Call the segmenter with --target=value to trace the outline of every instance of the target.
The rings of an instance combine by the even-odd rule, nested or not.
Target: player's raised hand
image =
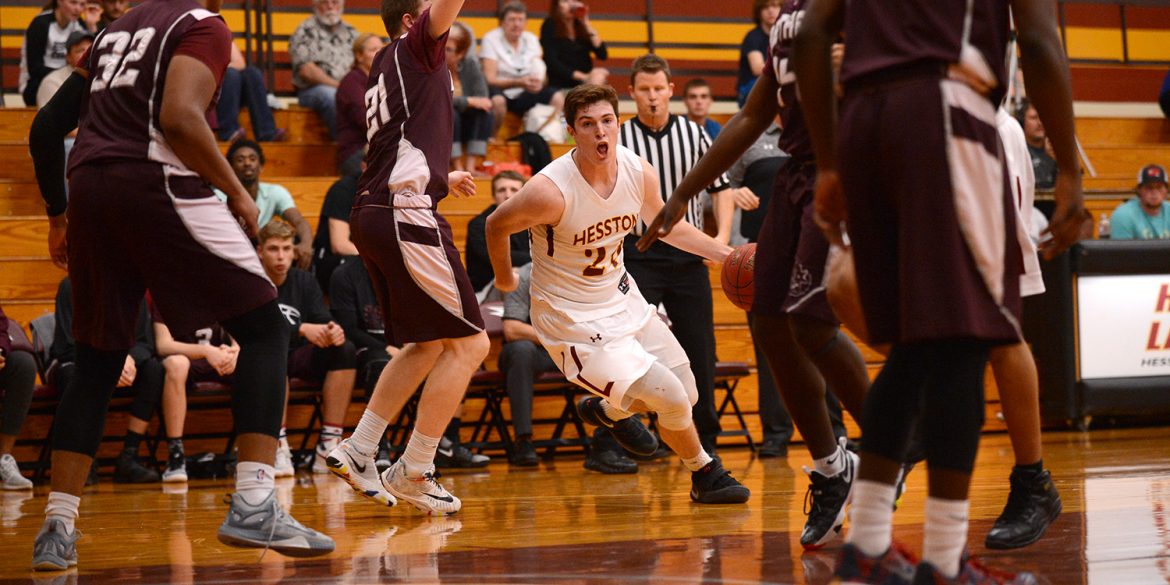
[[[815,188],[814,209],[814,217],[818,226],[832,245],[844,246],[843,234],[847,218],[847,213],[842,185],[838,173],[834,170],[818,171]]]
[[[67,222],[65,213],[56,216],[50,217],[50,228],[48,236],[49,253],[53,263],[58,267],[62,269],[67,269],[67,239],[66,234]]]
[[[499,292],[507,293],[515,291],[519,284],[519,271],[513,267],[512,269],[503,274],[496,273],[493,285]]]
[[[473,197],[476,193],[476,185],[473,177],[470,172],[464,171],[451,171],[448,176],[449,193],[459,197]]]
[[[1054,189],[1055,209],[1049,224],[1042,234],[1039,248],[1045,259],[1050,260],[1062,253],[1079,240],[1085,221],[1091,221],[1091,217],[1084,208],[1079,175],[1072,173],[1058,173]]]
[[[686,204],[678,201],[672,196],[665,204],[654,219],[647,227],[645,232],[636,244],[637,249],[644,252],[657,240],[669,235],[674,226],[684,217],[686,210]]]
[[[250,196],[245,193],[241,195],[229,196],[227,204],[232,214],[241,222],[241,226],[250,238],[255,238],[259,231],[258,221],[259,211],[255,203]]]

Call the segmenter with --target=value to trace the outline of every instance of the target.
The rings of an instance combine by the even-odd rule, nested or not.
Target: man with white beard
[[[313,0],[314,14],[299,25],[289,40],[289,51],[293,72],[293,83],[297,90],[299,106],[313,109],[320,115],[328,130],[330,137],[334,139],[336,132],[336,92],[340,81],[353,66],[353,53],[352,46],[359,32],[354,27],[342,21],[345,0]]]

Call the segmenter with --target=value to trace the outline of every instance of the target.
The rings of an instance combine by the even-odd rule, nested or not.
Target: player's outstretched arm
[[[732,249],[727,245],[712,238],[688,223],[678,223],[672,231],[661,239],[675,247],[715,262],[722,263]],[[665,205],[659,193],[659,187],[657,173],[649,163],[642,159],[643,170],[644,194],[643,203],[640,213],[644,221],[648,221],[658,215]]]
[[[558,187],[549,179],[542,175],[535,175],[519,192],[497,208],[486,220],[486,239],[489,256],[495,276],[495,287],[503,292],[510,292],[517,287],[517,279],[511,264],[510,245],[510,235],[537,225],[547,225],[554,226],[558,224],[564,211],[564,199]]]
[[[29,147],[37,180],[50,222],[49,242],[50,256],[58,267],[65,268],[67,263],[66,220],[67,197],[64,180],[66,160],[64,149],[64,138],[78,126],[80,107],[87,88],[86,79],[79,70],[70,75],[52,99],[37,114],[30,129]]]
[[[815,0],[806,8],[800,28],[794,40],[793,60],[801,104],[812,142],[818,171],[814,205],[816,222],[831,243],[840,244],[846,216],[843,191],[837,174],[837,156],[834,139],[836,132],[836,99],[833,83],[832,47],[844,24],[844,0]]]
[[[430,9],[430,19],[428,32],[432,38],[437,39],[448,31],[457,18],[465,0],[434,0]]]
[[[710,147],[678,185],[661,212],[651,220],[647,218],[648,228],[637,244],[638,249],[644,251],[657,239],[664,238],[685,215],[688,202],[700,192],[716,181],[721,174],[731,167],[769,126],[777,114],[776,92],[778,88],[776,81],[767,75],[761,75],[751,92],[743,108],[726,124]]]
[[[1078,240],[1086,216],[1083,204],[1079,166],[1075,141],[1075,130],[1068,65],[1056,25],[1056,8],[1054,0],[1012,0],[1012,10],[1018,33],[1018,41],[1022,56],[1020,62],[1028,81],[1029,97],[1036,108],[1055,153],[1059,171],[1054,189],[1056,207],[1047,231],[1053,237],[1040,245],[1046,258],[1050,259],[1062,252]]]
[[[168,68],[160,116],[160,126],[174,152],[185,165],[228,196],[228,205],[236,215],[245,221],[249,233],[253,235],[257,232],[258,209],[218,148],[214,135],[204,115],[216,90],[216,79],[211,69],[203,62],[193,57],[181,54],[173,57]]]

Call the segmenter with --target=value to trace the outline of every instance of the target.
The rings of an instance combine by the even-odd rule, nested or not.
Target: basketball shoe
[[[406,501],[427,514],[440,516],[454,514],[461,509],[461,501],[442,486],[437,480],[440,475],[433,468],[417,478],[407,477],[404,462],[400,459],[381,475],[381,481],[386,490],[398,499]]]
[[[1004,509],[985,538],[985,546],[990,549],[1012,549],[1027,546],[1037,541],[1045,532],[1050,524],[1060,515],[1062,508],[1061,498],[1047,470],[1036,472],[1018,467],[1013,469],[1010,476],[1010,493]]]
[[[915,557],[896,543],[892,543],[890,548],[883,555],[872,557],[864,554],[861,550],[851,543],[846,543],[840,551],[832,583],[853,584],[911,585],[915,576]]]
[[[699,470],[692,472],[692,488],[689,494],[693,502],[708,504],[736,504],[746,502],[750,497],[750,490],[732,477],[729,472],[725,470],[719,459],[714,459]]]
[[[12,455],[6,453],[0,457],[0,486],[5,490],[31,490],[33,487],[33,482],[22,475],[16,461]]]
[[[334,551],[335,542],[326,535],[302,525],[284,510],[276,498],[276,490],[273,490],[259,505],[251,505],[238,494],[232,494],[230,508],[218,531],[219,542],[233,546],[271,549],[288,556],[297,557],[306,557],[322,555]]]
[[[622,447],[635,455],[648,456],[654,454],[658,447],[658,440],[637,418],[632,416],[618,421],[613,421],[605,414],[601,404],[602,398],[595,396],[588,396],[579,400],[576,405],[577,412],[583,421],[594,426],[604,427],[610,430],[613,436]]]
[[[804,471],[809,475],[810,485],[805,497],[804,511],[808,518],[800,538],[801,545],[807,550],[819,548],[840,532],[846,516],[846,506],[850,497],[859,460],[857,454],[840,447],[837,453],[845,455],[844,469],[835,476],[827,477],[814,470],[805,467]]]
[[[1034,574],[1025,572],[1015,574],[993,570],[984,566],[967,551],[961,560],[959,575],[953,579],[949,579],[939,572],[931,563],[923,561],[919,563],[911,585],[1038,585],[1039,581]]]
[[[274,474],[276,478],[294,477],[295,473],[295,469],[292,460],[291,450],[286,440],[282,439],[278,445],[274,465],[275,472]]]
[[[374,458],[360,453],[351,447],[348,440],[343,440],[327,455],[326,460],[327,469],[335,475],[347,482],[353,490],[376,503],[389,507],[394,505],[398,502],[384,487],[380,478],[376,463]]]
[[[77,558],[76,543],[82,533],[75,529],[73,534],[66,534],[64,522],[54,519],[46,519],[35,539],[33,559],[33,570],[46,571],[64,570],[77,565]]]
[[[329,455],[340,443],[340,438],[334,435],[327,438],[322,437],[318,442],[314,451],[314,458],[311,470],[313,474],[324,474],[329,473],[329,469],[327,459]]]

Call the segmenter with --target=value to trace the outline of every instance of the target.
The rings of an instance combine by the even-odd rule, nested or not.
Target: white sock
[[[950,500],[928,497],[925,508],[923,555],[922,560],[930,563],[936,567],[940,573],[949,578],[956,578],[959,572],[961,559],[967,538],[969,511],[969,500]]]
[[[865,555],[872,557],[884,554],[891,547],[893,510],[896,486],[868,480],[855,480],[850,509],[850,527],[845,541],[855,545]]]
[[[319,444],[323,449],[330,450],[338,444],[343,431],[342,426],[323,424],[319,436]]]
[[[698,455],[692,458],[680,458],[689,471],[694,472],[701,469],[713,460],[713,459],[706,451],[701,449]]]
[[[79,513],[79,509],[80,497],[61,492],[53,491],[49,493],[48,500],[45,510],[46,520],[58,520],[63,523],[68,534],[72,534],[75,530],[75,523]]]
[[[235,483],[236,493],[242,497],[246,503],[255,506],[264,501],[275,488],[275,470],[273,466],[253,461],[240,461],[236,468],[236,478]]]
[[[376,454],[379,441],[384,435],[389,423],[370,409],[366,409],[355,431],[349,439],[349,445],[360,454],[372,457]]]
[[[603,413],[612,421],[616,422],[633,416],[634,414],[620,409],[611,404],[608,399],[602,399],[600,402]]]
[[[814,465],[815,471],[826,477],[833,477],[839,474],[845,470],[845,459],[849,456],[844,447],[838,446],[834,453],[826,457],[814,460]]]
[[[287,437],[287,431],[286,427],[282,426],[279,432],[278,437],[278,448],[288,451],[290,448]]]
[[[429,437],[416,430],[411,435],[401,459],[408,477],[418,477],[429,471],[432,467],[436,451],[440,441],[441,437]]]

